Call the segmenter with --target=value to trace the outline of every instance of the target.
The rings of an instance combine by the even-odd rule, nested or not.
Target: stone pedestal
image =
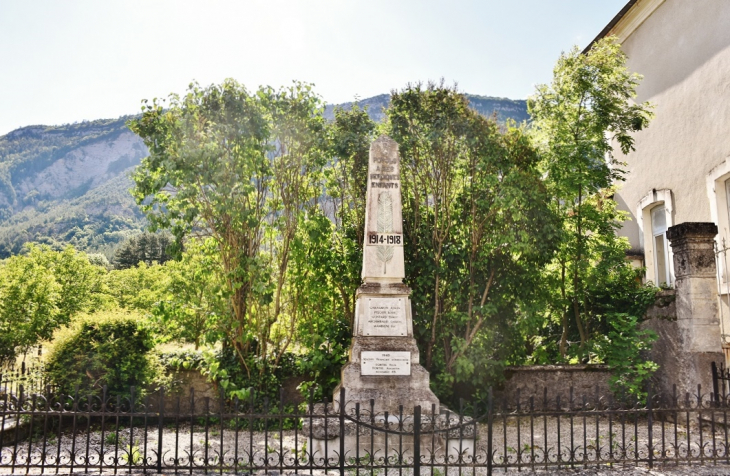
[[[378,414],[387,411],[391,414],[398,414],[401,404],[404,412],[410,414],[416,405],[420,405],[424,412],[431,412],[433,404],[439,413],[439,401],[429,387],[429,374],[420,364],[419,350],[414,339],[409,295],[411,291],[406,285],[395,283],[365,283],[357,290],[355,325],[349,361],[342,369],[341,383],[334,392],[335,402],[339,399],[340,388],[346,388],[346,407],[350,412],[358,401],[363,409],[370,409],[370,399],[374,400],[374,409]]]
[[[671,370],[671,378],[662,379],[676,383],[680,396],[689,391],[691,395],[696,394],[698,384],[702,385],[703,393],[712,392],[711,362],[715,361],[719,363],[724,361],[721,343],[721,332],[718,314],[716,266],[713,243],[718,230],[714,223],[699,223],[689,222],[670,227],[666,233],[673,252],[675,276],[676,336],[664,336],[674,348],[675,361]],[[670,389],[664,388],[665,393]]]
[[[363,283],[357,291],[353,339],[348,363],[343,367],[341,383],[334,392],[334,400],[338,401],[341,388],[345,389],[347,411],[351,412],[357,402],[365,410],[373,399],[376,413],[398,414],[402,405],[404,414],[411,414],[415,405],[420,405],[424,412],[431,412],[433,405],[439,413],[439,401],[429,388],[429,374],[419,363],[419,352],[413,333],[410,297],[411,290],[402,282],[405,275],[403,248],[404,244],[401,197],[400,160],[397,144],[387,136],[382,136],[371,144],[369,159],[362,275]]]

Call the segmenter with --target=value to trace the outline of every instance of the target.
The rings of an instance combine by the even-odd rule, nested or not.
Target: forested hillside
[[[14,131],[0,138],[0,259],[20,252],[24,243],[31,241],[50,244],[58,248],[69,242],[81,250],[110,254],[114,245],[129,235],[138,233],[144,226],[144,219],[127,190],[132,186],[127,174],[148,152],[141,140],[128,130],[125,124],[130,117],[123,117],[113,120],[99,120],[64,126],[29,126]]]
[[[46,243],[57,249],[68,243],[83,251],[104,253],[110,260],[116,246],[127,237],[144,230],[145,220],[128,191],[132,185],[128,175],[147,153],[147,149],[139,138],[126,128],[126,122],[132,115],[116,119],[106,119],[61,126],[27,126],[0,137],[0,259],[20,253],[26,242]],[[520,122],[528,119],[525,101],[467,95],[473,108],[484,115],[496,114],[500,123],[510,118]],[[370,115],[375,121],[381,121],[390,100],[389,93],[359,100],[360,107],[367,107]],[[335,106],[327,105],[325,116],[331,120]],[[339,106],[349,110],[353,103],[345,103]]]

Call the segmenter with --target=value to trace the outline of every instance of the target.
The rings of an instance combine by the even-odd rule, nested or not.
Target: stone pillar
[[[673,376],[681,395],[688,391],[696,395],[698,383],[702,385],[702,393],[712,392],[711,362],[723,362],[717,293],[717,280],[714,250],[714,238],[719,230],[714,223],[689,222],[670,227],[666,234],[672,248],[675,274],[677,332],[676,351],[677,362]]]

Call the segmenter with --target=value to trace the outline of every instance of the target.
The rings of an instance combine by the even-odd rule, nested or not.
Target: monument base
[[[378,375],[362,375],[362,366],[359,360],[353,359],[343,367],[341,374],[341,382],[334,391],[334,400],[338,401],[341,388],[345,389],[347,397],[346,406],[348,412],[353,411],[355,404],[359,403],[362,410],[371,410],[371,401],[373,410],[377,413],[389,412],[392,416],[399,414],[401,405],[404,413],[411,414],[415,405],[420,405],[424,412],[431,412],[440,413],[439,400],[429,387],[429,374],[418,362],[418,350],[414,339],[388,338],[388,345],[383,342],[384,338],[353,338],[352,355],[360,355],[363,349],[376,348],[379,352],[396,351],[410,351],[412,357],[409,370],[411,375],[382,376]],[[408,340],[412,342],[402,342]]]
[[[420,405],[424,413],[440,413],[439,400],[431,390],[428,371],[420,365],[418,348],[412,332],[410,288],[401,283],[365,283],[357,291],[355,330],[350,350],[349,362],[342,369],[340,383],[334,392],[334,400],[338,400],[341,388],[345,389],[347,411],[352,412],[356,404],[360,404],[361,410],[372,410],[378,414],[388,412],[392,415],[398,415],[401,410],[406,414],[412,414],[414,406]],[[385,328],[378,328],[377,325],[389,325]],[[385,302],[386,307],[375,307]]]

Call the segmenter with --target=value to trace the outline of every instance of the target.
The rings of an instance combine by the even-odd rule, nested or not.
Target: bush
[[[91,393],[99,394],[104,386],[108,386],[108,395],[127,395],[131,386],[140,387],[139,395],[148,386],[156,382],[160,374],[159,365],[151,354],[154,344],[152,332],[143,320],[136,314],[119,311],[112,311],[83,316],[75,321],[72,325],[57,332],[47,357],[46,369],[50,382],[58,386],[61,394],[73,394],[77,386],[82,394]]]
[[[646,360],[642,353],[651,349],[652,344],[657,338],[656,333],[649,329],[640,329],[637,318],[625,313],[615,313],[610,320],[611,330],[608,335],[609,345],[607,346],[606,361],[612,371],[610,383],[613,392],[620,396],[626,397],[631,396],[643,400],[647,397],[646,384],[658,367],[656,363]]]
[[[201,352],[202,360],[195,364],[200,371],[209,381],[213,382],[225,393],[228,398],[249,399],[252,395],[256,395],[254,404],[258,410],[266,398],[273,402],[278,401],[280,389],[288,378],[301,376],[297,363],[299,356],[290,352],[284,353],[275,365],[273,359],[263,360],[249,356],[246,361],[250,374],[241,366],[234,349],[230,347],[223,347],[222,349],[216,350],[209,348]],[[193,365],[193,361],[188,358],[187,362]]]

